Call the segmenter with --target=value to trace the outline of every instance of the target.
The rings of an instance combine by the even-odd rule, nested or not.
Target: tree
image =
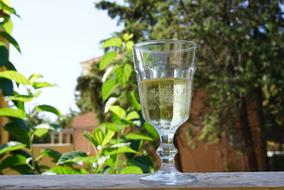
[[[203,117],[204,125],[200,136],[202,140],[219,138],[223,134],[228,137],[233,136],[235,140],[238,136],[243,140],[235,141],[235,145],[241,147],[244,153],[247,154],[250,170],[254,171],[267,169],[266,145],[267,131],[272,130],[283,129],[284,123],[284,60],[283,27],[283,0],[270,1],[262,0],[257,1],[249,0],[223,0],[219,1],[171,0],[167,1],[155,0],[138,1],[134,0],[126,0],[124,4],[118,4],[114,2],[101,1],[95,5],[98,9],[106,10],[111,18],[118,18],[118,23],[123,24],[124,28],[122,32],[133,32],[135,42],[143,40],[169,38],[175,38],[196,41],[199,45],[199,53],[198,70],[195,81],[197,87],[206,89],[209,97],[208,102],[211,112]],[[255,123],[251,123],[254,116]]]

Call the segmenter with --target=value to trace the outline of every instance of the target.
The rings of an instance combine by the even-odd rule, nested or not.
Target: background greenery
[[[118,18],[118,23],[124,26],[123,31],[116,33],[120,35],[126,32],[134,34],[134,42],[152,39],[168,39],[172,38],[189,40],[193,40],[199,44],[198,63],[198,69],[195,79],[195,89],[206,89],[208,96],[207,105],[210,109],[210,113],[203,115],[203,127],[198,139],[207,142],[215,142],[225,137],[240,151],[249,157],[249,169],[253,171],[268,169],[266,153],[266,144],[268,140],[283,144],[284,106],[284,67],[283,58],[284,54],[283,39],[283,0],[270,1],[260,0],[256,1],[236,0],[207,1],[171,0],[167,1],[157,0],[147,0],[143,1],[125,0],[123,4],[107,1],[101,1],[95,5],[99,9],[106,10],[111,18]],[[250,112],[254,112],[256,120],[253,125],[250,121]]]

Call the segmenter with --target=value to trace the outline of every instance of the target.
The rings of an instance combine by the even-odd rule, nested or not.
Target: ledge
[[[284,190],[284,172],[244,172],[240,173],[197,173],[193,174],[198,178],[198,182],[188,185],[176,186],[145,184],[140,182],[139,178],[144,175],[56,175],[52,176],[32,175],[6,176],[0,176],[0,190],[16,190],[29,189],[33,190],[37,189],[52,190],[68,190],[72,189],[81,190],[91,190],[106,189],[110,190],[121,189],[135,190],[152,189],[174,189],[179,190],[183,189],[196,190],[203,190],[207,189],[214,190],[242,190],[246,189],[255,190]]]

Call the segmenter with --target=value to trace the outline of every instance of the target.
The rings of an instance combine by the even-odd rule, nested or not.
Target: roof
[[[99,62],[101,59],[101,57],[93,57],[95,58],[91,58],[91,59],[80,62],[81,65],[88,64],[86,65],[91,64],[99,63]]]
[[[93,112],[90,112],[74,117],[72,121],[72,127],[75,128],[93,128],[97,127],[98,122],[96,116],[97,115]]]

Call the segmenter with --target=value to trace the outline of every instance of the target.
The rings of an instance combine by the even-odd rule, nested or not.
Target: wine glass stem
[[[163,133],[161,134],[160,135],[160,145],[157,151],[157,152],[160,157],[161,161],[161,165],[160,172],[165,173],[174,173],[178,172],[175,167],[174,162],[174,158],[177,152],[177,150],[173,143],[174,138],[174,134],[172,133]]]

